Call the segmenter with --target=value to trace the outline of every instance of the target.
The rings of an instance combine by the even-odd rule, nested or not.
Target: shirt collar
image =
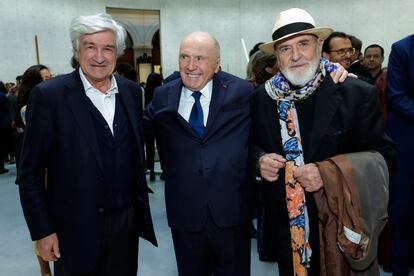
[[[208,99],[211,99],[213,84],[213,80],[210,80],[200,91],[201,94]],[[184,88],[184,94],[186,98],[191,98],[194,91],[191,90],[185,87]]]
[[[91,85],[91,84],[86,78],[81,68],[79,66],[79,72],[80,76],[85,92],[85,93],[92,92],[97,92],[102,93],[97,89]],[[117,83],[115,78],[113,74],[111,77],[111,86],[107,92],[108,95],[113,95],[117,93],[119,93]]]

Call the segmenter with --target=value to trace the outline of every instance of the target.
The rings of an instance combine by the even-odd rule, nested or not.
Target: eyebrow
[[[94,42],[90,41],[85,41],[81,44],[84,45],[98,45]],[[105,47],[116,48],[115,44],[107,44],[105,45],[103,46]]]

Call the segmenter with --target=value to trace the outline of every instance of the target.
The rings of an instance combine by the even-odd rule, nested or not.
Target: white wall
[[[36,62],[34,36],[38,35],[41,62],[51,68],[52,72],[58,74],[71,72],[70,63],[71,51],[68,30],[72,18],[78,15],[104,12],[107,7],[160,10],[162,64],[165,77],[177,68],[177,54],[180,41],[188,33],[195,30],[203,30],[211,32],[220,42],[222,50],[222,69],[241,77],[245,76],[246,60],[240,38],[244,38],[248,51],[257,42],[270,40],[272,27],[276,17],[281,10],[293,7],[299,7],[308,10],[314,17],[318,26],[329,26],[336,30],[355,35],[363,41],[363,48],[373,43],[381,44],[385,49],[386,59],[382,65],[386,66],[391,45],[395,41],[414,32],[414,18],[411,14],[414,10],[414,1],[410,0],[389,1],[381,0],[349,0],[348,2],[332,0],[254,0],[120,0],[116,1],[104,0],[0,0],[0,79],[6,82],[12,81],[28,67]]]

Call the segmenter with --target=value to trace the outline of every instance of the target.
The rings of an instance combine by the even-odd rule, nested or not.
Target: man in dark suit
[[[135,83],[112,75],[117,57],[123,53],[124,48],[125,30],[107,14],[75,17],[70,28],[74,57],[81,66],[73,72],[53,79],[36,86],[32,92],[27,111],[27,123],[22,151],[21,171],[19,179],[21,203],[32,239],[36,240],[39,253],[44,260],[55,261],[55,275],[137,275],[138,235],[156,244],[149,207],[144,167],[141,94],[139,86]]]
[[[256,188],[249,179],[247,170],[248,158],[248,141],[250,132],[249,99],[253,87],[246,81],[219,70],[220,62],[220,47],[215,38],[204,32],[196,32],[187,36],[181,43],[179,53],[180,77],[156,89],[152,101],[145,110],[144,119],[156,129],[163,152],[165,179],[165,192],[168,223],[171,228],[179,275],[183,276],[222,275],[250,275],[250,223],[257,213],[257,197]]]
[[[310,14],[300,9],[290,9],[280,13],[273,30],[272,42],[261,45],[261,50],[273,53],[277,56],[280,72],[253,93],[251,106],[252,120],[252,158],[264,185],[275,185],[277,192],[274,202],[278,209],[277,254],[280,275],[320,275],[319,261],[318,215],[313,194],[325,186],[315,163],[339,154],[372,150],[378,151],[387,159],[394,151],[383,134],[382,119],[377,95],[373,87],[358,79],[348,79],[339,85],[334,82],[329,73],[335,71],[335,67],[321,56],[323,39],[329,36],[332,30],[328,28],[317,28]]]
[[[414,153],[414,144],[413,142],[414,132],[414,36],[413,34],[393,43],[388,65],[388,79],[387,88],[389,109],[390,111],[387,122],[386,130],[389,135],[394,141],[399,153],[397,154],[398,166],[395,175],[391,183],[391,225],[392,229],[391,234],[391,243],[392,247],[391,254],[391,268],[394,275],[408,275],[413,266],[413,256],[414,240],[413,236],[414,228],[414,185],[413,175]]]
[[[352,35],[349,35],[350,41],[351,39],[352,46],[355,50],[354,54],[351,57],[351,64],[349,68],[348,69],[349,72],[355,74],[358,78],[362,80],[370,83],[373,84],[371,75],[361,62],[362,59],[363,60],[361,49],[362,51],[362,41],[356,37]]]

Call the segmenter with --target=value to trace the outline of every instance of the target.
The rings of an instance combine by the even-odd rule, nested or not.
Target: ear
[[[270,74],[274,73],[273,72],[273,69],[270,67],[265,67],[265,71]]]
[[[216,67],[214,72],[217,73],[220,71],[220,64],[221,60],[219,56],[216,61]]]

